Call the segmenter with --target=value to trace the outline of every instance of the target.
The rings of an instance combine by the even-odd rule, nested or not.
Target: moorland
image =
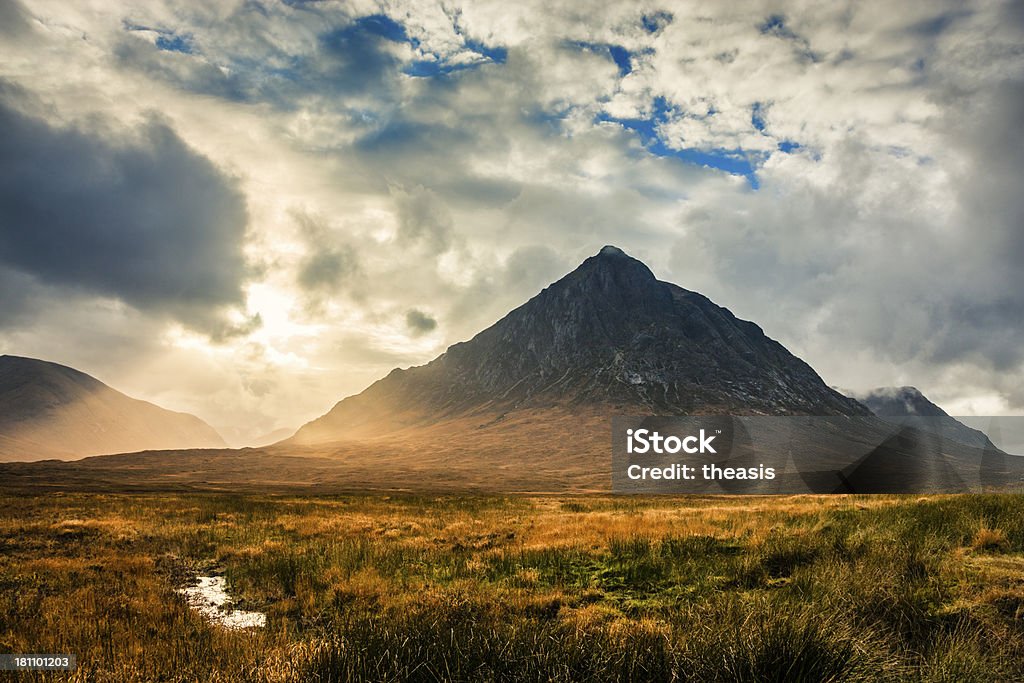
[[[73,674],[36,674],[38,680],[204,681],[665,680],[698,681],[979,681],[1024,679],[1024,507],[1015,495],[925,496],[675,497],[424,495],[357,494],[333,496],[189,493],[83,493],[51,492],[0,497],[0,651],[74,653],[79,665]],[[176,592],[199,576],[223,575],[237,607],[267,614],[267,628],[230,630],[204,619]]]

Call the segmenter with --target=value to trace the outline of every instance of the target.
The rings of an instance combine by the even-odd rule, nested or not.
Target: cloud
[[[325,83],[331,84],[336,91],[348,94],[362,94],[390,88],[395,74],[402,62],[403,47],[407,40],[404,27],[384,15],[372,15],[358,18],[350,24],[321,35],[315,74]]]
[[[433,331],[437,327],[437,323],[436,319],[427,314],[417,309],[411,309],[406,314],[406,324],[412,331],[414,335],[422,334]]]
[[[247,270],[242,250],[247,220],[245,200],[234,182],[206,159],[189,148],[167,124],[153,117],[135,128],[55,126],[17,110],[11,101],[16,90],[6,87],[0,106],[0,126],[5,133],[0,142],[0,264],[30,275],[47,284],[118,299],[147,312],[158,312],[205,331],[222,335],[229,329],[221,314],[228,308],[244,305],[242,286]]]
[[[4,95],[2,110],[18,135],[5,137],[5,198],[56,208],[61,219],[39,237],[5,232],[0,253],[0,322],[17,351],[60,347],[56,332],[73,302],[76,330],[90,319],[126,337],[136,327],[150,342],[133,346],[78,334],[95,355],[67,352],[144,389],[144,377],[125,368],[161,366],[161,377],[185,383],[167,394],[178,405],[214,415],[219,428],[236,421],[261,432],[265,422],[296,424],[397,366],[422,363],[493,322],[609,242],[647,261],[658,276],[699,291],[763,326],[833,382],[855,388],[912,383],[942,405],[1024,407],[1021,203],[1021,83],[1024,78],[1024,17],[1019,4],[952,1],[800,5],[789,2],[594,3],[470,0],[445,5],[417,0],[286,3],[149,2],[127,9],[95,0],[75,3],[35,0],[31,14],[15,3],[0,4],[9,38],[0,74],[22,90]],[[259,313],[262,325],[213,345],[172,323],[210,330],[231,307],[234,326]],[[112,226],[108,242],[70,230],[77,224]],[[174,229],[174,239],[128,231],[128,223]],[[406,318],[412,310],[443,322],[427,334]],[[152,280],[130,272],[130,263],[154,263]]]
[[[20,37],[30,30],[30,16],[23,6],[16,0],[0,0],[0,34],[4,35],[10,38],[15,39]]]
[[[420,186],[407,191],[403,188],[393,187],[391,193],[395,201],[398,224],[397,239],[403,243],[423,243],[433,252],[443,252],[450,246],[452,227],[452,218],[445,204],[431,191]]]
[[[297,281],[302,290],[313,297],[322,295],[336,293],[343,284],[359,272],[358,253],[354,247],[337,241],[325,219],[297,210],[292,212],[292,217],[298,225],[306,246],[306,255],[300,263],[297,276]]]
[[[114,55],[122,68],[144,73],[148,78],[164,81],[191,92],[212,95],[231,100],[242,101],[253,100],[256,96],[260,81],[252,79],[250,74],[230,70],[208,60],[199,55],[170,50],[163,50],[156,44],[163,37],[155,31],[141,31],[136,29],[128,34],[119,38],[114,49]],[[149,34],[143,37],[139,33]]]
[[[0,330],[29,322],[40,295],[40,287],[30,275],[5,267],[0,267],[0,289],[4,294],[0,301]]]
[[[871,144],[866,137],[846,139],[830,146],[818,160],[804,153],[775,161],[765,170],[762,190],[730,206],[707,207],[686,217],[690,234],[677,242],[673,272],[701,274],[691,285],[742,315],[756,320],[830,379],[846,385],[916,384],[940,399],[954,401],[967,392],[994,392],[1010,410],[1024,408],[1018,382],[1024,369],[1024,283],[1019,268],[1024,252],[1022,201],[1013,181],[1024,169],[1024,154],[1013,124],[1024,112],[1021,84],[1003,81],[995,92],[972,92],[969,104],[950,110],[933,124],[940,143],[933,149],[947,159],[926,158]],[[939,93],[955,83],[943,82]]]

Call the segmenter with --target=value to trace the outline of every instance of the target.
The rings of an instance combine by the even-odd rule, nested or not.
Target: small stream
[[[266,615],[262,613],[231,609],[231,600],[226,591],[226,579],[221,576],[199,576],[195,584],[177,590],[177,592],[185,596],[188,605],[211,622],[232,630],[266,627]]]

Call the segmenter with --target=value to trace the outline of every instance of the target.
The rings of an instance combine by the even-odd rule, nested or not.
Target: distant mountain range
[[[225,447],[225,443],[212,427],[193,415],[166,410],[151,403],[131,398],[82,372],[56,363],[16,356],[0,355],[0,461],[53,459],[69,459],[101,454],[120,453],[156,449],[213,448]]]
[[[1008,458],[982,434],[955,421],[913,389],[877,390],[857,401],[827,386],[812,368],[762,331],[697,293],[657,279],[644,264],[610,245],[469,341],[456,344],[427,365],[396,370],[276,444],[237,450],[183,450],[222,444],[212,429],[194,417],[169,412],[124,396],[82,373],[50,363],[5,357],[0,367],[1,453],[37,458],[97,453],[167,447],[174,452],[103,456],[72,463],[0,466],[0,479],[29,487],[58,486],[62,481],[102,488],[296,489],[412,491],[417,490],[578,491],[607,491],[611,478],[611,416],[701,416],[735,436],[732,460],[766,461],[785,468],[786,476],[735,492],[766,493],[798,490],[849,492],[950,491],[973,487],[999,488],[1024,476],[1024,461]],[[799,416],[785,424],[764,419],[768,416]],[[735,415],[760,421],[738,425]]]
[[[340,401],[329,413],[301,428],[287,443],[308,445],[384,433],[468,417],[490,415],[499,418],[513,411],[632,413],[658,414],[871,415],[866,407],[828,387],[811,367],[765,335],[758,325],[741,319],[699,294],[657,279],[645,264],[608,245],[582,265],[467,342],[455,344],[435,360],[423,366],[394,371],[359,394]]]

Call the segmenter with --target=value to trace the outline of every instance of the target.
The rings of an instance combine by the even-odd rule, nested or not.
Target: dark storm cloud
[[[912,25],[906,30],[910,33],[928,37],[935,37],[948,30],[957,21],[971,16],[973,11],[966,9],[945,12],[918,22]]]
[[[0,299],[0,330],[8,328],[30,319],[33,312],[37,307],[39,296],[39,285],[27,274],[0,266],[0,291],[3,295]]]
[[[8,36],[17,36],[25,32],[30,28],[29,20],[29,15],[21,4],[15,0],[0,0],[0,34]]]
[[[408,326],[413,332],[414,335],[423,334],[434,330],[437,326],[437,321],[429,315],[417,309],[410,309],[406,315],[406,322]]]
[[[279,112],[307,111],[334,116],[351,134],[332,138],[328,127],[315,139],[304,143],[317,153],[341,153],[348,169],[359,167],[358,181],[385,193],[391,184],[426,187],[459,203],[490,204],[512,201],[522,189],[519,183],[501,178],[477,178],[460,166],[439,163],[439,159],[489,155],[510,145],[491,113],[467,110],[455,119],[438,120],[436,113],[457,106],[464,77],[472,77],[479,65],[436,77],[411,79],[405,71],[415,42],[403,25],[383,15],[353,17],[316,8],[283,17],[278,7],[270,14],[243,5],[232,14],[230,22],[238,29],[223,35],[191,26],[188,51],[162,49],[144,37],[178,35],[127,21],[115,49],[121,67],[143,72],[149,77],[188,91],[233,101],[269,104]],[[281,39],[282,20],[303,39]],[[238,41],[237,34],[251,35],[251,40]]]
[[[356,260],[354,252],[350,249],[341,250],[330,248],[313,252],[303,263],[299,271],[298,282],[305,290],[313,290],[320,289],[335,290],[341,282],[353,273],[356,267]]]
[[[978,354],[988,359],[995,370],[1008,371],[1024,363],[1024,261],[1024,195],[1020,190],[1020,179],[1024,171],[1024,140],[1017,129],[1024,118],[1024,81],[1004,83],[991,97],[983,98],[972,112],[972,122],[957,128],[956,142],[970,155],[972,163],[958,179],[961,220],[965,226],[953,251],[945,279],[958,272],[968,274],[950,290],[947,304],[949,316],[960,324],[941,330],[935,360],[944,361],[968,354]]]
[[[281,16],[277,9],[272,15],[266,8],[246,4],[237,8],[227,22],[238,30],[224,37],[208,26],[187,38],[165,30],[125,21],[123,38],[116,44],[114,53],[121,67],[140,71],[152,78],[195,93],[211,95],[234,101],[267,102],[280,109],[293,110],[303,102],[320,98],[331,98],[335,107],[345,108],[345,97],[369,98],[378,104],[390,101],[402,63],[397,51],[409,40],[402,26],[383,15],[364,16],[354,19],[341,15],[307,11],[301,18]],[[308,33],[315,33],[315,39],[286,42],[278,36],[281,21],[293,22],[295,27],[308,23]],[[355,119],[368,114],[365,100],[351,112]],[[153,43],[134,34],[150,35],[158,33]]]
[[[358,252],[354,246],[341,240],[325,219],[299,210],[294,210],[291,214],[299,229],[300,234],[306,246],[306,254],[300,263],[297,274],[297,283],[305,296],[307,312],[318,312],[326,297],[338,293],[344,285],[350,284],[360,269]]]
[[[215,334],[228,333],[219,315],[224,308],[242,303],[246,266],[241,247],[247,224],[246,204],[234,181],[221,173],[209,160],[189,148],[168,125],[152,118],[133,130],[88,130],[72,127],[55,127],[44,120],[20,113],[12,104],[19,91],[6,86],[0,90],[0,252],[0,265],[32,276],[48,286],[59,286],[78,292],[117,298],[143,311],[169,315],[190,326]]]

